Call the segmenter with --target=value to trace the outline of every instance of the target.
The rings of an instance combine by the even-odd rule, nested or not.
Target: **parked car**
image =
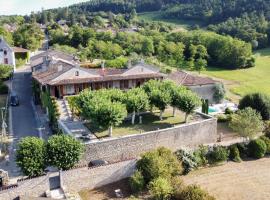
[[[18,106],[19,104],[19,98],[17,94],[13,92],[12,92],[10,96],[10,105],[13,106]]]

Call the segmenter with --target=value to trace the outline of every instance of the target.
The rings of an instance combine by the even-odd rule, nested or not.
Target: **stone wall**
[[[125,161],[116,163],[97,167],[91,168],[87,168],[87,167],[70,170],[61,172],[61,183],[67,190],[68,191],[75,191],[77,192],[84,189],[92,189],[105,185],[112,183],[131,176],[134,173],[136,165],[136,159],[132,159]]]
[[[208,99],[209,101],[209,103],[215,103],[214,97],[213,96],[215,91],[214,87],[216,86],[213,84],[209,85],[205,85],[197,86],[189,86],[188,88],[197,94],[202,98],[204,99]]]
[[[49,173],[48,175],[35,178],[29,179],[22,181],[20,181],[16,184],[19,186],[5,190],[0,191],[0,199],[3,200],[12,200],[22,195],[28,196],[32,196],[37,197],[45,195],[45,193],[48,189],[49,191],[49,175],[50,177]]]
[[[89,168],[87,167],[83,167],[61,172],[60,174],[61,186],[65,188],[65,190],[69,192],[72,191],[78,192],[84,189],[92,189],[115,182],[125,178],[129,177],[134,173],[136,165],[136,159],[132,159],[121,162],[113,163],[101,166]],[[56,172],[40,177],[19,181],[15,187],[0,191],[0,200],[10,200],[17,199],[21,196],[28,197],[36,197],[45,196],[45,192],[50,189],[50,183],[49,178],[57,175],[60,173]]]
[[[155,149],[162,146],[169,148],[173,151],[177,150],[182,147],[195,147],[201,144],[213,143],[217,141],[217,123],[216,119],[207,117],[209,118],[203,120],[182,125],[171,128],[134,135],[97,141],[92,142],[86,145],[85,152],[81,160],[81,164],[88,164],[90,160],[102,159],[108,161],[115,161],[138,157],[142,153],[151,150]]]

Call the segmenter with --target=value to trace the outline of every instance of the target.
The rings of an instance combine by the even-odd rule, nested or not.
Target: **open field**
[[[154,111],[154,114],[150,113],[143,114],[142,117],[142,124],[139,124],[139,117],[136,117],[135,125],[131,125],[131,120],[127,120],[123,122],[120,126],[116,127],[113,128],[113,136],[121,136],[134,134],[138,134],[143,132],[154,131],[154,130],[167,128],[184,123],[184,114],[179,111],[177,111],[175,117],[172,116],[172,111],[173,110],[169,109],[164,112],[163,117],[163,121],[159,121],[159,111]],[[98,137],[106,137],[108,134],[108,130],[101,129],[90,123],[85,125],[90,129],[90,131],[93,133]]]
[[[247,161],[239,163],[230,162],[224,165],[215,167],[207,168],[195,171],[188,175],[183,177],[185,184],[197,184],[208,191],[218,199],[216,200],[269,200],[270,198],[270,172],[269,174],[270,158],[268,157],[258,160]]]
[[[151,21],[162,22],[167,24],[172,25],[176,27],[176,29],[181,30],[186,30],[190,28],[190,27],[194,25],[198,25],[203,26],[202,22],[193,20],[189,20],[175,19],[167,19],[163,17],[162,17],[161,13],[157,11],[158,12],[150,12],[142,13],[138,15],[140,19],[146,20],[147,21]]]
[[[242,96],[248,93],[255,92],[262,92],[270,95],[270,76],[269,78],[270,72],[270,48],[262,50],[255,52],[256,60],[256,67],[247,69],[231,70],[224,70],[216,68],[210,68],[206,71],[202,73],[220,79],[224,79],[224,82],[227,88],[233,93],[228,95],[234,99],[233,94],[239,95]]]

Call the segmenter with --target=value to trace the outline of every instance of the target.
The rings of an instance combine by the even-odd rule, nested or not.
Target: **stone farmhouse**
[[[116,69],[106,68],[104,65],[100,68],[88,69],[80,67],[76,61],[76,60],[71,61],[71,57],[69,57],[70,60],[62,58],[67,55],[51,50],[46,54],[31,59],[31,62],[33,74],[33,79],[39,84],[43,91],[48,90],[51,96],[55,96],[57,99],[67,95],[73,95],[77,94],[83,90],[89,88],[96,90],[104,88],[117,88],[125,90],[141,86],[147,81],[151,79],[163,80],[167,75],[160,73],[158,69],[152,66],[143,63],[139,63],[133,66],[130,66],[126,68]]]
[[[215,90],[215,85],[217,84],[221,84],[221,83],[217,81],[207,77],[203,77],[194,75],[184,71],[177,71],[170,74],[169,74],[167,78],[174,81],[175,83],[179,85],[183,85],[187,87],[191,90],[196,93],[203,99],[208,99],[209,101],[209,103],[216,103],[215,100],[214,96]]]

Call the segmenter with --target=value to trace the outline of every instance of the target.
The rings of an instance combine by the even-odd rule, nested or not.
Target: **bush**
[[[222,162],[229,160],[228,159],[229,154],[227,149],[225,147],[219,146],[215,146],[211,152],[210,150],[208,157],[209,155],[209,160],[212,164]]]
[[[45,160],[45,144],[43,140],[39,138],[35,137],[24,137],[18,144],[18,148],[16,152],[16,162],[17,164],[21,169],[24,174],[28,176],[37,176],[43,174],[45,167],[46,169]]]
[[[129,181],[130,185],[131,188],[134,193],[137,193],[143,190],[145,186],[145,184],[144,177],[143,177],[141,172],[139,171],[135,171],[135,172],[132,177],[131,177]]]
[[[267,147],[266,152],[266,154],[270,154],[270,138],[269,138],[265,136],[261,136],[260,139],[262,139],[265,143]]]
[[[241,159],[242,158],[246,158],[248,155],[248,144],[246,143],[239,143],[237,144],[236,144],[240,154]]]
[[[217,115],[217,120],[219,123],[223,123],[228,122],[231,120],[231,115],[222,114],[218,114],[220,115]]]
[[[252,140],[248,145],[248,151],[250,156],[257,159],[264,157],[265,153],[266,153],[267,147],[265,143],[262,139],[255,139],[257,140]]]
[[[182,165],[184,168],[184,173],[187,174],[191,171],[197,168],[198,166],[198,164],[197,164],[195,156],[194,157],[193,152],[187,150],[181,149],[182,150],[178,150],[176,153],[177,158],[181,161],[182,161]]]
[[[243,109],[249,107],[250,107],[256,110],[260,113],[264,121],[265,120],[269,120],[270,118],[270,97],[267,95],[259,93],[253,93],[255,94],[250,94],[245,96],[240,100],[239,105],[239,109]]]
[[[225,110],[225,114],[228,115],[235,113],[229,108],[226,108]]]
[[[240,110],[234,114],[232,114],[232,118],[229,124],[230,127],[242,137],[247,138],[253,138],[259,133],[263,131],[264,126],[261,115],[255,110],[249,107],[242,110]]]
[[[239,150],[236,144],[232,145],[229,147],[229,153],[230,151],[229,157],[232,161],[237,162],[241,162],[241,159]]]
[[[169,150],[163,147],[156,150],[148,152],[142,155],[142,157],[137,163],[137,169],[142,172],[142,174],[146,183],[146,184],[153,180],[159,177],[169,178],[176,175],[181,174],[183,170],[181,166],[181,163],[178,161],[176,156]]]
[[[200,149],[195,150],[194,153],[195,159],[198,166],[198,167],[202,166],[206,166],[208,163],[207,157],[208,151],[208,147],[206,146],[201,145],[199,148]]]
[[[158,177],[160,178],[155,179],[149,183],[149,191],[152,197],[156,200],[163,200],[170,199],[171,196],[173,192],[173,188],[170,183],[166,178]]]
[[[270,138],[270,121],[266,121],[265,120],[264,129],[263,131],[265,135],[269,138]]]
[[[0,83],[0,94],[8,94],[8,90],[9,90],[7,86],[1,82]]]
[[[48,140],[46,148],[47,154],[47,161],[49,165],[54,166],[60,169],[66,170],[71,168],[78,162],[80,157],[83,150],[83,146],[79,141],[72,137],[67,135],[55,135],[51,137]]]
[[[215,200],[215,198],[207,193],[206,191],[202,190],[199,186],[195,185],[190,185],[183,189],[184,190],[180,193],[181,194],[176,196],[176,200]]]

